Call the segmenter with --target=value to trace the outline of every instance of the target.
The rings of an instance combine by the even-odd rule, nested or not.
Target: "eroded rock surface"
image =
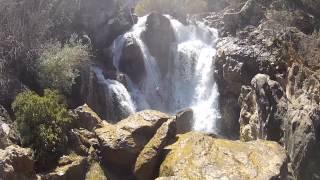
[[[13,145],[4,149],[0,149],[0,177],[1,179],[10,180],[17,180],[26,179],[31,180],[36,179],[36,176],[34,168],[34,162],[32,158],[32,153],[31,149],[22,148],[18,146],[14,145]]]
[[[106,162],[111,164],[114,166],[118,166],[128,170],[131,170],[133,167],[136,159],[144,147],[153,136],[161,125],[171,118],[171,117],[163,113],[156,111],[146,110],[132,115],[114,125],[108,123],[104,123],[101,128],[96,129],[95,132],[97,134],[99,142],[100,142],[102,159]]]
[[[201,133],[191,132],[180,136],[177,142],[167,148],[170,150],[168,154],[161,165],[160,172],[160,177],[173,177],[189,179],[281,179],[285,180],[287,176],[287,172],[286,170],[288,159],[285,150],[278,144],[274,142],[264,141],[254,141],[247,143],[236,141],[217,139]]]
[[[136,161],[134,169],[134,173],[138,180],[146,180],[153,179],[156,177],[157,173],[157,169],[160,165],[161,163],[161,159],[163,156],[163,148],[172,140],[173,140],[176,134],[176,123],[174,119],[172,119],[162,124],[162,125],[157,131],[150,141],[148,142],[139,155]]]

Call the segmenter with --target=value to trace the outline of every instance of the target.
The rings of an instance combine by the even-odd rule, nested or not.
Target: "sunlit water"
[[[214,70],[215,44],[218,38],[217,31],[207,27],[201,23],[195,23],[186,26],[167,15],[175,32],[177,42],[172,47],[172,58],[168,72],[165,76],[161,75],[156,59],[151,55],[147,47],[141,38],[141,34],[145,29],[146,17],[141,17],[136,25],[127,33],[117,38],[113,44],[113,61],[116,68],[118,69],[122,51],[126,39],[133,38],[137,41],[143,53],[146,70],[146,75],[140,84],[134,84],[129,77],[128,88],[131,98],[126,98],[129,102],[123,104],[126,106],[131,105],[134,106],[126,109],[131,110],[155,109],[169,113],[175,113],[180,110],[187,107],[191,107],[194,112],[194,130],[209,132],[217,132],[216,123],[220,116],[218,109],[218,93],[216,84],[214,80]],[[118,93],[125,94],[123,91]]]

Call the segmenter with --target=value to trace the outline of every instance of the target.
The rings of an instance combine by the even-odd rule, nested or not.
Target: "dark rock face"
[[[10,75],[6,77],[0,77],[0,83],[1,88],[0,93],[0,104],[4,106],[4,107],[8,109],[11,108],[11,104],[14,100],[16,95],[23,91],[27,89],[27,87],[23,84],[22,84],[20,80],[19,80],[14,76],[10,76]]]
[[[174,43],[176,40],[175,36],[174,31],[169,20],[169,19],[162,15],[157,13],[152,13],[148,16],[146,24],[146,31],[142,34],[142,38],[146,44],[151,54],[151,55],[155,57],[159,65],[160,69],[163,74],[166,74],[168,71],[168,67],[171,57],[171,48],[174,47]]]
[[[136,40],[133,38],[127,38],[123,48],[122,57],[120,57],[120,62],[119,67],[120,71],[126,73],[137,85],[144,77],[146,72],[145,67],[144,60],[144,56],[140,47]]]
[[[125,78],[113,71],[109,71],[105,70],[102,65],[92,65],[87,72],[84,73],[82,81],[81,94],[83,101],[88,104],[88,106],[102,118],[108,121],[115,122],[125,118],[129,115],[127,111],[122,108],[116,96],[112,93],[111,84],[114,83],[119,83],[120,86],[119,81],[123,81],[123,84],[125,84]],[[113,81],[117,80],[118,82]]]

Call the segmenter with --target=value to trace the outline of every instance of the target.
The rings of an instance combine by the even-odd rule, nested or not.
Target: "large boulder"
[[[86,104],[83,104],[85,105],[79,107],[75,109],[75,113],[76,113],[78,117],[77,118],[77,125],[90,131],[97,127],[96,126],[102,122],[101,118]]]
[[[280,145],[275,142],[263,141],[260,140],[247,143],[236,141],[217,139],[202,133],[191,132],[183,135],[180,135],[177,142],[166,148],[170,150],[168,154],[161,165],[159,176],[162,177],[172,177],[166,179],[174,179],[173,177],[191,179],[271,179],[287,179],[287,167],[288,159],[285,150]]]
[[[171,117],[166,114],[156,111],[146,110],[132,115],[114,125],[108,123],[104,123],[101,128],[96,129],[95,132],[97,135],[100,143],[101,149],[101,156],[104,162],[108,164],[112,164],[113,166],[117,166],[130,171],[134,165],[136,159],[144,147],[153,136],[156,132],[159,127]]]
[[[134,169],[134,173],[137,179],[140,180],[147,180],[156,178],[157,170],[161,163],[161,159],[163,155],[164,147],[175,137],[176,133],[176,126],[175,121],[176,120],[172,119],[164,123],[157,131],[153,138],[147,144],[139,155],[136,161]]]
[[[144,78],[146,73],[143,53],[137,41],[132,37],[127,37],[122,50],[122,55],[120,58],[119,67],[120,71],[126,73],[130,78],[132,80],[137,84]]]
[[[171,49],[175,43],[176,41],[175,33],[169,19],[161,14],[157,13],[151,13],[148,17],[146,23],[146,30],[142,33],[142,38],[146,44],[151,54],[151,55],[155,57],[159,65],[161,72],[165,75],[168,71],[168,65],[169,67]]]
[[[80,180],[85,178],[86,173],[88,168],[88,162],[87,158],[86,158],[72,154],[73,155],[65,156],[61,157],[55,170],[47,174],[40,176],[44,180],[61,180],[78,179]]]
[[[36,179],[36,175],[34,169],[34,162],[32,158],[32,153],[31,149],[22,148],[18,146],[13,145],[4,149],[0,149],[0,179],[11,180],[16,180],[27,179],[29,180]]]

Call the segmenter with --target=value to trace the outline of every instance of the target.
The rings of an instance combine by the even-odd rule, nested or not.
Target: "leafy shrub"
[[[44,95],[42,97],[30,91],[26,91],[18,95],[15,100],[12,106],[15,113],[16,119],[17,129],[20,134],[23,145],[31,147],[35,150],[36,157],[37,159],[46,158],[47,155],[53,155],[61,153],[64,151],[64,147],[67,141],[67,137],[66,135],[72,122],[72,118],[67,111],[66,106],[63,102],[63,98],[55,91],[45,90]]]
[[[70,93],[72,86],[75,82],[75,80],[80,74],[80,69],[87,64],[90,55],[89,53],[89,49],[87,45],[83,45],[80,41],[76,41],[74,37],[69,43],[62,46],[60,42],[50,43],[43,47],[43,49],[39,59],[37,63],[39,67],[37,67],[39,75],[40,83],[43,87],[48,88],[52,88],[57,89],[64,93]]]
[[[135,9],[135,13],[141,16],[150,13],[150,12],[155,11],[166,14],[174,14],[183,15],[187,14],[198,13],[207,11],[207,1],[205,0],[160,0],[162,1],[156,0],[140,0]]]

